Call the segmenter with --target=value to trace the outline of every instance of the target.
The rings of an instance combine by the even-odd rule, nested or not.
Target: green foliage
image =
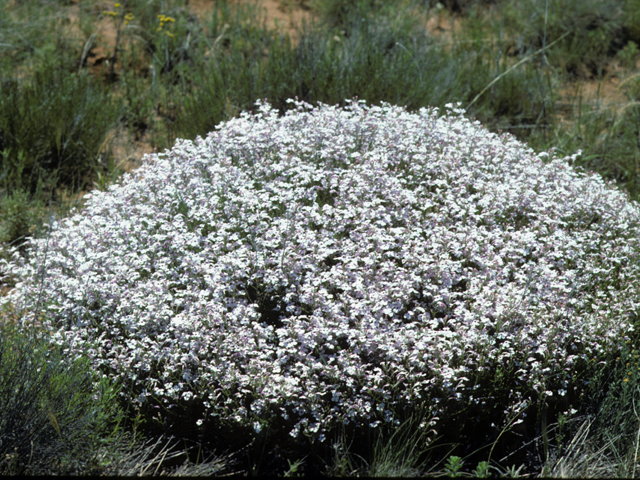
[[[22,243],[25,237],[35,233],[40,220],[43,216],[42,208],[42,204],[23,190],[14,190],[13,192],[3,195],[0,199],[0,244],[16,245]]]
[[[613,0],[530,0],[516,3],[508,3],[504,5],[509,32],[517,38],[511,47],[513,54],[523,55],[541,48],[568,33],[562,41],[546,52],[545,56],[550,65],[572,76],[597,76],[602,70],[605,59],[624,45],[624,18],[621,2]]]
[[[341,29],[328,28],[320,24],[306,26],[300,31],[298,44],[294,46],[289,38],[270,35],[255,38],[250,44],[261,44],[270,51],[266,58],[240,49],[216,49],[216,56],[194,80],[194,88],[185,99],[184,106],[176,122],[176,130],[181,136],[192,137],[211,131],[216,124],[252,107],[255,98],[268,98],[271,104],[283,111],[287,108],[286,99],[294,97],[312,103],[343,104],[345,99],[357,97],[374,104],[382,101],[406,106],[411,110],[430,105],[442,107],[453,100],[468,102],[498,75],[504,73],[506,66],[501,57],[496,58],[490,51],[476,51],[466,46],[449,49],[438,46],[419,26],[418,19],[396,6],[396,16],[383,15],[384,10],[368,12],[347,8]],[[549,93],[541,93],[536,72],[529,68],[523,68],[512,73],[485,94],[470,113],[491,125],[502,127],[515,123],[545,123],[544,102],[550,103]],[[231,46],[236,44],[234,29],[221,31],[216,47],[226,42]],[[213,25],[218,26],[224,21],[218,18]]]
[[[445,467],[445,473],[450,477],[458,477],[462,476],[461,470],[464,464],[463,460],[457,456],[450,456],[447,460]]]
[[[410,416],[406,421],[387,432],[387,428],[380,426],[382,432],[378,432],[378,437],[375,444],[373,454],[368,466],[368,475],[374,477],[401,477],[420,476],[424,470],[429,451],[430,443],[426,426],[427,422],[420,416]]]
[[[118,112],[109,95],[102,91],[86,75],[66,74],[52,65],[46,65],[35,73],[30,82],[5,81],[0,86],[0,141],[2,185],[7,192],[22,188],[31,193],[35,193],[40,182],[66,185],[78,189],[85,185],[88,177],[97,167],[97,158],[109,130],[114,126]]]
[[[487,461],[483,461],[478,464],[478,465],[475,470],[473,470],[472,474],[477,478],[487,478],[491,476],[489,469],[489,465]]]
[[[292,477],[301,476],[298,470],[304,463],[304,459],[299,459],[294,462],[287,460],[289,469],[284,473],[283,477]]]
[[[429,0],[429,4],[433,7],[434,6],[440,5],[453,13],[465,15],[475,8],[482,7],[497,3],[501,0]]]
[[[20,331],[14,322],[5,318],[0,323],[0,410],[4,413],[0,419],[0,474],[28,474],[32,475],[77,473],[80,469],[85,472],[98,471],[98,460],[96,456],[101,438],[103,443],[114,435],[122,416],[116,400],[117,391],[104,380],[100,380],[97,393],[94,387],[95,377],[85,360],[69,361],[61,349],[50,345],[33,331]]]
[[[640,130],[640,111],[637,105],[640,94],[637,77],[633,76],[620,83],[621,89],[629,100],[622,108],[616,109],[598,102],[587,103],[580,92],[576,90],[572,99],[575,105],[575,118],[571,123],[563,125],[553,125],[545,139],[539,134],[529,139],[532,147],[538,149],[548,148],[552,146],[560,153],[568,153],[582,149],[582,155],[575,161],[574,167],[598,173],[607,180],[615,182],[622,188],[627,191],[632,199],[640,199],[640,168],[638,162],[638,134]]]
[[[541,475],[583,478],[613,477],[618,478],[635,478],[638,472],[637,452],[640,445],[638,435],[640,424],[638,412],[640,370],[638,364],[639,355],[637,334],[631,333],[631,339],[620,351],[608,356],[599,362],[594,362],[590,397],[581,403],[590,407],[582,410],[585,414],[567,420],[561,417],[558,422],[561,433],[556,449],[542,468]]]
[[[621,3],[623,4],[624,18],[624,30],[628,41],[632,41],[637,44],[640,44],[640,0],[625,0]]]
[[[638,360],[640,356],[640,350],[635,349],[633,343],[629,343],[627,347],[623,350],[613,366],[612,376],[615,380],[609,390],[596,415],[594,426],[595,433],[594,440],[601,445],[608,445],[612,452],[622,459],[628,459],[628,454],[638,447],[637,435],[640,428],[640,418],[638,414],[640,406],[640,364]],[[625,462],[620,466],[635,468],[634,462]],[[624,476],[628,476],[631,472],[619,472]]]
[[[633,41],[629,41],[625,47],[621,50],[617,52],[617,56],[620,60],[622,65],[627,68],[634,68],[636,60],[640,51],[637,44]]]
[[[239,114],[243,110],[251,109],[257,98],[264,97],[265,92],[260,89],[260,75],[265,60],[264,51],[278,49],[280,43],[288,40],[278,38],[275,32],[267,30],[265,20],[254,5],[246,4],[233,9],[225,2],[216,2],[207,26],[209,34],[206,40],[206,59],[199,68],[191,72],[191,83],[186,86],[188,94],[184,97],[181,108],[177,111],[174,129],[175,134],[180,137],[193,138],[198,135],[204,135],[215,128],[217,124]]]
[[[61,15],[60,8],[62,3],[57,0],[46,0],[14,2],[10,0],[0,0],[0,76],[28,67],[36,66],[48,61],[55,63],[68,72],[75,70],[78,66],[78,61],[86,38],[68,34],[72,21],[68,15]],[[83,31],[86,24],[84,18],[80,22]]]
[[[406,7],[409,2],[405,1],[391,0],[359,0],[355,1],[343,0],[316,0],[311,2],[311,6],[318,14],[322,22],[332,28],[340,29],[346,27],[359,17],[366,17],[372,14],[378,17],[392,17],[396,13],[396,9]]]

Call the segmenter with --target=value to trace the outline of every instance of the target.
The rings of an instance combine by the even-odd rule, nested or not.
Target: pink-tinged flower
[[[16,280],[16,288],[0,302],[25,309],[24,323],[39,321],[52,331],[52,342],[67,346],[69,354],[86,353],[103,373],[127,382],[135,403],[203,400],[207,415],[261,428],[257,415],[279,415],[291,425],[291,434],[321,437],[333,422],[395,422],[394,408],[429,399],[435,416],[448,398],[481,402],[470,379],[497,364],[513,365],[519,383],[546,395],[564,395],[571,366],[623,342],[639,306],[635,293],[640,289],[640,209],[624,195],[599,177],[577,172],[569,166],[573,157],[557,158],[552,152],[537,154],[511,136],[492,134],[453,105],[441,115],[435,108],[411,112],[390,105],[368,106],[362,101],[348,102],[345,108],[291,101],[292,109],[283,116],[261,101],[255,114],[245,113],[195,141],[178,140],[173,149],[146,157],[143,166],[104,192],[91,192],[83,210],[53,223],[48,238],[28,240],[28,256],[2,262],[2,269]],[[546,384],[553,376],[559,385]]]

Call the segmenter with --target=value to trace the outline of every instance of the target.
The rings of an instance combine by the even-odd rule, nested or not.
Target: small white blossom
[[[486,370],[495,362],[514,365],[518,380],[550,396],[557,387],[546,383],[589,354],[606,351],[630,330],[640,284],[640,208],[598,176],[575,172],[569,165],[576,157],[558,158],[552,152],[537,154],[510,135],[496,135],[464,117],[459,105],[449,104],[444,115],[431,108],[411,113],[399,107],[348,102],[345,108],[291,101],[292,109],[283,116],[261,101],[255,114],[245,113],[195,141],[179,140],[171,150],[145,157],[143,166],[103,192],[91,192],[82,211],[52,223],[49,237],[27,241],[28,256],[15,255],[0,265],[16,282],[16,288],[0,302],[25,310],[25,322],[41,321],[69,354],[85,353],[108,376],[132,383],[126,391],[149,392],[129,399],[132,403],[186,401],[201,397],[209,415],[250,425],[257,415],[272,412],[293,423],[291,435],[322,434],[331,422],[395,422],[394,407],[429,397],[434,387],[433,414],[450,399],[468,399],[470,374]]]

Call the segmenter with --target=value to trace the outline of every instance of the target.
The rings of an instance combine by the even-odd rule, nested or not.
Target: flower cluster
[[[290,424],[291,434],[322,435],[334,422],[393,421],[395,408],[429,399],[435,409],[443,392],[456,399],[473,394],[469,378],[494,364],[512,364],[521,380],[537,392],[550,394],[549,377],[624,340],[638,309],[640,218],[638,206],[598,176],[577,172],[551,152],[538,155],[509,135],[495,135],[451,105],[443,115],[433,108],[411,113],[399,107],[352,101],[343,108],[292,101],[293,108],[281,117],[265,102],[196,141],[178,141],[172,150],[145,157],[145,165],[105,191],[92,193],[82,211],[51,225],[50,236],[28,241],[29,254],[3,266],[18,283],[2,303],[25,309],[25,321],[38,319],[71,354],[89,354],[96,368],[131,385],[131,402],[201,402],[207,417],[260,426],[259,420],[273,415]]]
[[[106,10],[102,12],[103,15],[108,16],[115,17],[119,15],[118,10],[121,6],[121,4],[119,3],[115,3],[114,6],[114,10]]]
[[[165,16],[164,14],[160,14],[156,17],[158,18],[159,26],[157,27],[157,31],[159,32],[163,31],[163,26],[164,28],[165,23],[174,23],[175,19],[173,17]],[[174,37],[174,34],[169,31],[165,31],[166,35],[172,38]]]
[[[120,14],[119,9],[123,6],[119,3],[115,3],[114,6],[114,10],[106,10],[102,12],[103,15],[113,17],[118,17]],[[135,16],[131,13],[128,13],[123,16],[124,24],[126,27],[131,21],[135,19]]]

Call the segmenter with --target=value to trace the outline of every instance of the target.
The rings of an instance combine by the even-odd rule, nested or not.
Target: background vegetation
[[[217,124],[253,107],[256,98],[265,98],[283,112],[288,98],[342,105],[349,97],[405,105],[410,110],[456,102],[491,129],[509,131],[539,151],[554,147],[563,154],[583,150],[574,166],[599,172],[637,200],[640,196],[640,78],[638,66],[640,37],[640,0],[526,0],[515,3],[504,0],[356,0],[282,0],[282,9],[305,9],[313,19],[294,31],[272,28],[255,2],[212,1],[198,10],[186,0],[124,0],[119,3],[93,0],[0,0],[0,241],[4,257],[28,235],[46,235],[46,222],[81,204],[81,194],[93,188],[103,189],[139,161],[133,150],[169,148],[176,139],[205,135]],[[117,386],[102,384],[98,393],[86,363],[70,364],[61,352],[50,351],[32,335],[9,327],[20,318],[20,312],[2,312],[7,331],[0,338],[0,410],[25,421],[20,425],[0,418],[0,473],[39,473],[48,465],[60,472],[152,472],[197,473],[231,471],[302,473],[305,460],[269,450],[265,440],[258,438],[232,459],[204,459],[195,439],[184,439],[177,445],[145,430],[141,419],[118,402]],[[468,475],[531,473],[630,476],[636,473],[639,424],[636,409],[638,387],[637,344],[613,353],[584,368],[593,380],[593,396],[582,398],[573,418],[559,416],[560,407],[533,411],[539,435],[525,442],[526,450],[519,458],[497,458],[498,438],[459,438],[448,453],[429,456],[424,439],[413,438],[412,418],[401,429],[370,441],[364,452],[350,449],[348,435],[335,436],[333,455],[324,458],[326,474],[458,473]]]

